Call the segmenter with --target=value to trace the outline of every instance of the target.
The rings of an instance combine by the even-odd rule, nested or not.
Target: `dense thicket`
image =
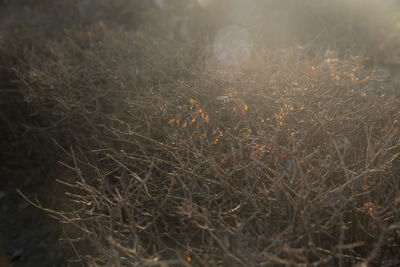
[[[156,265],[225,265],[264,266],[275,265],[304,266],[349,265],[362,262],[390,266],[399,262],[400,159],[400,102],[398,85],[382,69],[366,68],[364,56],[338,58],[338,54],[317,43],[305,46],[294,45],[284,48],[267,48],[261,39],[255,42],[250,58],[240,66],[228,67],[217,61],[211,44],[205,39],[187,42],[177,39],[165,39],[159,24],[144,19],[133,28],[110,22],[70,23],[46,26],[42,21],[45,17],[29,13],[38,23],[15,20],[2,29],[0,53],[26,103],[39,116],[49,142],[57,143],[65,172],[60,181],[69,187],[67,199],[71,203],[62,210],[54,210],[51,214],[70,227],[69,236],[75,238],[78,260],[95,265],[137,266]],[[30,7],[34,13],[45,7]],[[148,6],[148,13],[157,12]]]

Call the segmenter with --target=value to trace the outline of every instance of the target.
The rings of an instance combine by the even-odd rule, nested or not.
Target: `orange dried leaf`
[[[336,73],[334,69],[332,69],[331,72],[331,76],[332,80],[335,80]]]
[[[315,68],[311,66],[308,66],[307,74],[310,75],[312,74]]]
[[[183,125],[183,127],[186,127],[187,126],[187,122],[186,121]]]
[[[371,215],[373,215],[373,208],[372,207],[368,209],[368,213]]]
[[[373,205],[373,203],[371,202],[368,202],[364,203],[363,207],[366,208],[372,207]]]
[[[399,195],[395,198],[394,203],[395,206],[400,206],[400,195]]]
[[[171,124],[175,122],[175,119],[171,119],[168,123],[169,124]]]
[[[195,117],[191,120],[190,125],[192,125],[196,120],[196,118]]]
[[[208,114],[206,114],[205,117],[206,124],[207,123],[211,122],[210,121]]]

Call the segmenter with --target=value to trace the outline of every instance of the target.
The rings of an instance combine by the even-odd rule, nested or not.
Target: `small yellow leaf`
[[[195,102],[195,100],[191,98],[190,101],[189,99],[190,104],[194,104]]]
[[[248,107],[245,103],[244,105],[244,110],[247,111],[248,109]]]
[[[283,126],[283,122],[281,120],[279,123],[280,126]]]

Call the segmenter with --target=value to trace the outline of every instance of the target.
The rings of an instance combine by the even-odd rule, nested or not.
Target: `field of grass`
[[[161,11],[147,2],[119,0],[107,8],[94,5],[95,17],[79,15],[73,1],[3,1],[0,6],[8,15],[0,27],[1,106],[2,170],[9,171],[2,184],[20,192],[13,197],[26,204],[22,210],[42,211],[56,219],[53,234],[65,241],[58,245],[57,256],[45,266],[238,266],[394,266],[400,263],[400,83],[396,79],[400,67],[388,59],[395,46],[389,40],[396,28],[396,12],[391,18],[376,24],[373,32],[354,16],[351,33],[357,32],[357,38],[350,40],[342,36],[341,29],[347,33],[348,24],[331,27],[331,17],[326,16],[327,29],[322,31],[309,20],[310,38],[284,39],[272,42],[273,36],[267,34],[254,38],[248,58],[236,65],[223,63],[217,55],[210,29],[193,39],[170,38],[163,22],[153,20]],[[27,256],[14,259],[16,266],[35,266]],[[17,211],[4,227],[9,227],[22,216]],[[11,258],[13,253],[0,238],[7,255]],[[252,33],[260,33],[262,26],[257,26]],[[308,17],[300,14],[296,22]],[[60,253],[60,246],[69,252]]]

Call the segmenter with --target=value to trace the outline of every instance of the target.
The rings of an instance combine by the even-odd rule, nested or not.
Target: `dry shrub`
[[[64,29],[61,22],[45,27],[46,17],[30,16],[1,32],[0,59],[11,67],[26,102],[40,119],[39,125],[44,137],[52,136],[62,149],[66,169],[61,181],[72,189],[66,194],[71,204],[62,211],[52,211],[54,216],[71,227],[68,233],[75,243],[78,260],[95,265],[281,265],[347,265],[365,261],[373,265],[394,265],[400,261],[397,254],[399,243],[399,197],[400,149],[398,88],[389,88],[377,73],[365,70],[361,58],[350,61],[338,60],[334,51],[321,52],[313,46],[268,50],[259,44],[255,45],[252,57],[240,67],[227,67],[214,60],[212,49],[201,43],[186,43],[160,38],[158,26],[147,25],[135,31],[100,23],[85,27],[77,23]],[[33,10],[38,13],[42,8],[39,3]],[[32,24],[44,26],[32,31]],[[30,17],[39,19],[28,24]]]
[[[399,163],[400,143],[399,125],[400,105],[398,95],[380,87],[379,76],[359,74],[363,71],[362,60],[340,61],[331,52],[319,54],[309,48],[292,48],[270,51],[255,45],[252,57],[240,67],[226,67],[217,62],[206,46],[189,46],[173,40],[158,39],[151,30],[131,32],[100,23],[90,27],[68,29],[54,38],[36,37],[33,49],[25,50],[14,34],[15,52],[18,63],[14,67],[26,100],[48,123],[47,133],[55,137],[67,158],[62,162],[67,168],[62,181],[70,186],[68,210],[52,212],[60,221],[74,227],[78,259],[93,265],[282,265],[304,266],[308,265],[349,264],[366,261],[372,264],[393,264],[400,261],[396,253],[399,243]],[[78,244],[88,241],[90,248]]]

